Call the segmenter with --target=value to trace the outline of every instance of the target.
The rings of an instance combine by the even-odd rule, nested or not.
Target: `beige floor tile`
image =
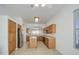
[[[36,48],[28,48],[27,44],[29,43],[26,44],[25,42],[23,47],[18,49],[11,54],[14,55],[61,55],[61,53],[60,53],[55,49],[48,49],[47,46],[45,46],[42,42],[38,42],[38,47]]]

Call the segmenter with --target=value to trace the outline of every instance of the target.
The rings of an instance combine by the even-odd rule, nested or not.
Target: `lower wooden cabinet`
[[[48,47],[48,38],[45,38],[45,43]]]
[[[29,41],[29,36],[26,36],[26,42]]]
[[[38,36],[37,39],[37,41],[43,41],[43,37],[42,36]]]
[[[56,44],[55,38],[53,38],[43,37],[43,43],[49,48],[55,48]]]
[[[29,47],[32,48],[36,48],[37,46],[37,37],[30,37],[29,40]]]
[[[55,48],[55,39],[50,39],[52,38],[48,39],[48,48]]]

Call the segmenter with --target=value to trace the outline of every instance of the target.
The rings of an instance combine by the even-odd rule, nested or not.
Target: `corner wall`
[[[8,20],[7,22],[8,17],[4,15],[5,16],[0,16],[0,53],[1,55],[5,55],[8,54]]]
[[[6,15],[0,15],[0,55],[8,55],[8,19],[9,19],[9,16],[6,16]],[[22,19],[17,18],[17,19],[11,19],[11,20],[16,22],[16,24],[18,24],[18,23],[20,24],[23,25],[23,23],[22,23]],[[16,44],[17,44],[17,33],[16,33]],[[16,30],[17,30],[17,27],[16,27]],[[16,46],[17,47],[17,45]],[[16,25],[17,26],[17,25]],[[16,31],[17,32],[17,31]],[[24,35],[24,34],[23,34]]]
[[[48,21],[50,22],[46,25],[52,24],[52,23],[56,24],[56,49],[63,54],[72,54],[70,55],[75,54],[79,54],[79,49],[76,49],[74,46],[74,39],[75,41],[73,34],[74,36],[74,32],[73,28],[74,30],[73,26],[74,28],[73,21],[74,21],[73,12],[75,9],[79,8],[79,5],[66,5],[68,6],[64,6],[66,7],[62,9],[51,21]]]

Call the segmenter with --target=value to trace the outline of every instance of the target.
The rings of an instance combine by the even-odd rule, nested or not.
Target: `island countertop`
[[[36,48],[37,46],[37,37],[35,36],[30,36],[29,39],[29,47],[32,48]]]

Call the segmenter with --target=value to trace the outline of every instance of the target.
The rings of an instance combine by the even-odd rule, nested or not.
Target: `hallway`
[[[60,53],[55,49],[48,49],[42,42],[38,42],[38,47],[36,48],[28,48],[26,43],[23,44],[25,45],[21,48],[12,53],[12,55],[61,55],[61,53]]]

